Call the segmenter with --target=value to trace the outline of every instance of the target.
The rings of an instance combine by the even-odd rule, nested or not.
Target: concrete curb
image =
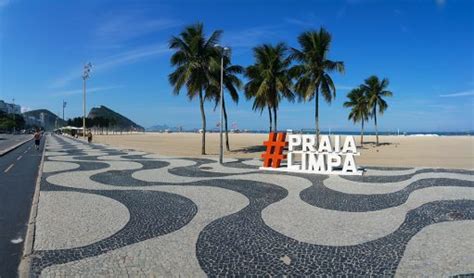
[[[33,140],[34,139],[30,138],[28,139],[27,139],[9,148],[4,151],[0,152],[0,157],[3,156],[19,147],[24,144],[28,142],[29,141]]]
[[[45,153],[47,141],[47,136],[45,142],[44,141],[42,156],[38,170],[37,180],[36,181],[35,190],[32,202],[28,224],[27,232],[25,238],[22,258],[18,268],[18,277],[22,278],[29,277],[30,273],[31,255],[33,251],[34,240],[37,211],[39,200],[41,179],[42,179],[43,168]]]

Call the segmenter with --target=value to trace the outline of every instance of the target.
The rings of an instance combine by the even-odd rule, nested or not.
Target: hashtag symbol
[[[264,141],[263,143],[266,147],[266,152],[261,155],[264,162],[263,167],[271,167],[276,168],[280,167],[280,164],[283,159],[286,159],[286,155],[283,154],[283,150],[288,144],[286,141],[286,133],[283,132],[279,133],[270,132],[268,141]]]

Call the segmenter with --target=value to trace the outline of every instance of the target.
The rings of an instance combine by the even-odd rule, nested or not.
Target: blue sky
[[[72,1],[0,0],[0,98],[10,102],[12,98],[25,109],[46,108],[59,115],[63,98],[67,101],[66,118],[82,115],[82,65],[90,60],[94,65],[89,81],[88,108],[103,104],[127,116],[145,127],[158,124],[191,128],[201,127],[198,101],[189,101],[183,92],[180,96],[173,96],[167,77],[170,72],[168,40],[185,26],[199,21],[204,23],[208,33],[219,28],[224,31],[222,43],[233,48],[233,62],[245,66],[253,63],[252,48],[261,43],[285,42],[297,48],[296,37],[303,31],[323,26],[334,35],[329,58],[345,61],[346,74],[332,74],[337,87],[337,99],[330,105],[321,101],[321,129],[352,131],[360,129],[347,120],[348,111],[342,105],[348,91],[372,74],[389,78],[394,97],[388,100],[390,107],[380,119],[380,129],[386,131],[459,131],[474,130],[474,1],[426,1],[297,1],[246,1]],[[285,103],[279,109],[279,128],[313,128],[314,103]],[[242,97],[238,105],[228,103],[230,122],[242,129],[267,129],[269,115],[252,112],[250,103]],[[219,119],[210,102],[206,107],[208,126],[214,127]]]

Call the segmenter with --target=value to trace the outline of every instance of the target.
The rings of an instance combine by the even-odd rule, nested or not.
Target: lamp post
[[[64,113],[65,109],[65,108],[67,104],[67,102],[63,100],[62,109],[62,118],[64,123],[65,119],[65,111]]]
[[[223,165],[223,151],[224,153],[223,146],[223,96],[224,98],[223,94],[224,88],[223,90],[224,61],[224,57],[229,49],[228,47],[223,47],[218,44],[213,45],[220,51],[221,57],[221,63],[220,84],[220,94],[219,98],[220,114],[220,131],[219,129],[220,134],[220,138],[219,159],[219,163]]]
[[[83,78],[83,128],[82,133],[83,131],[83,136],[85,139],[86,135],[85,133],[86,127],[86,81],[89,77],[90,72],[92,67],[92,65],[90,62],[84,65],[84,66],[82,78]]]
[[[16,124],[16,117],[15,112],[16,114],[15,107],[15,98],[13,98],[12,100],[12,104],[13,120],[13,134],[15,134]]]

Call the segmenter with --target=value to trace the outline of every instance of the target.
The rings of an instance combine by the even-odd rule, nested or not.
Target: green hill
[[[105,106],[101,105],[100,107],[93,107],[90,111],[87,117],[92,119],[100,117],[108,120],[114,123],[114,127],[117,129],[128,130],[133,130],[142,131],[145,129],[126,117],[112,110]]]

